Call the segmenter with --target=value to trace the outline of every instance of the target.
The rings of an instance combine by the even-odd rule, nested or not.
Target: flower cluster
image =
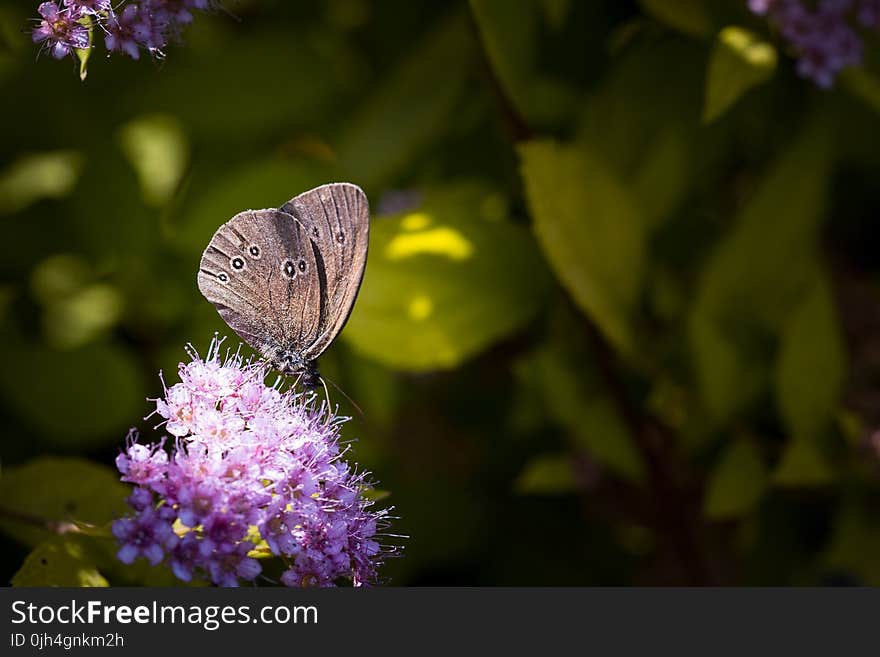
[[[767,17],[793,49],[798,56],[797,73],[823,88],[831,87],[837,74],[845,68],[857,65],[861,62],[863,53],[863,41],[860,31],[880,29],[880,0],[820,0],[809,4],[801,0],[747,0],[752,12]]]
[[[63,0],[62,6],[55,2],[45,2],[39,5],[38,10],[40,17],[38,26],[33,30],[33,40],[44,45],[56,58],[63,58],[75,49],[85,49],[90,47],[90,32],[97,28],[103,33],[105,46],[110,51],[123,52],[134,59],[138,59],[142,48],[155,56],[163,56],[163,50],[171,39],[178,35],[182,27],[193,20],[192,10],[203,10],[208,8],[209,0],[140,0],[136,3],[114,2],[110,0]]]
[[[166,389],[164,398],[156,400],[156,411],[165,421],[165,429],[175,438],[169,454],[163,442],[142,445],[133,434],[116,462],[123,480],[137,485],[127,501],[134,513],[113,523],[113,533],[121,545],[117,557],[126,564],[142,556],[154,565],[166,561],[180,580],[204,577],[223,587],[254,579],[263,571],[258,556],[279,556],[285,568],[280,580],[287,586],[332,586],[340,580],[349,580],[355,585],[374,583],[380,562],[393,550],[378,543],[378,533],[387,522],[387,510],[374,510],[366,492],[370,489],[363,473],[356,473],[344,459],[338,442],[341,419],[316,403],[314,395],[264,385],[265,365],[245,362],[236,354],[219,359],[220,340],[214,339],[205,360],[190,349],[191,362],[179,365],[180,382]]]

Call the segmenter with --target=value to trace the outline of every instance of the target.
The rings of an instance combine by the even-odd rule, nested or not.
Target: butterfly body
[[[309,361],[305,360],[302,354],[290,348],[283,348],[279,346],[276,349],[274,356],[269,359],[270,365],[282,374],[299,378],[302,384],[307,387],[313,387],[317,386],[320,380],[320,375],[315,360]]]
[[[369,229],[369,210],[366,196],[360,188],[348,183],[334,183],[316,188],[293,198],[278,209],[250,210],[238,214],[218,228],[203,254],[197,279],[200,290],[234,331],[282,374],[299,377],[303,385],[314,386],[320,381],[315,361],[342,329],[349,316],[359,289],[366,261]]]

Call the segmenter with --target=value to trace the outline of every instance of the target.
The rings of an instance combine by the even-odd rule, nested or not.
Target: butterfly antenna
[[[365,422],[366,418],[364,413],[360,406],[341,388],[334,382],[328,379],[331,385],[343,395],[351,404],[354,408],[361,419],[361,420]],[[325,380],[321,377],[322,383]],[[324,383],[325,390],[327,389]]]
[[[319,376],[319,379],[324,389],[327,406],[328,418],[327,416],[328,424],[333,415],[329,392],[327,385],[323,377]]]

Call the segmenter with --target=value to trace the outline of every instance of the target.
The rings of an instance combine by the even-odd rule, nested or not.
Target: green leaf
[[[697,107],[700,103],[704,72],[698,64],[701,50],[676,38],[641,40],[627,48],[584,103],[577,133],[577,141],[602,160],[622,183],[630,189],[634,199],[639,205],[649,230],[654,229],[677,210],[690,188],[700,183],[700,178],[711,174],[711,158],[714,150],[710,135],[701,129]]]
[[[704,512],[708,518],[721,519],[740,517],[751,511],[759,502],[767,486],[767,471],[760,453],[753,443],[747,440],[736,440],[725,450],[710,477],[704,505]]]
[[[790,437],[775,475],[777,484],[795,486],[824,485],[834,478],[834,472],[823,449],[821,439],[832,425],[842,388],[845,371],[845,353],[829,281],[820,271],[785,325],[780,353],[776,366],[776,392],[780,411]]]
[[[586,144],[587,148],[608,163],[619,177],[626,180],[637,176],[646,159],[656,159],[651,151],[673,150],[663,143],[681,139],[691,156],[691,150],[705,151],[708,134],[699,125],[699,109],[705,72],[700,58],[704,50],[675,38],[639,40],[628,48],[614,63],[597,87],[585,100],[577,131],[576,142]],[[699,142],[699,149],[694,149],[693,142]]]
[[[293,35],[289,26],[280,24],[269,28],[257,26],[232,36],[228,22],[225,29],[216,24],[213,32],[208,25],[202,37],[207,40],[201,45],[194,43],[197,30],[187,34],[188,47],[174,49],[173,66],[165,66],[160,74],[144,77],[136,84],[125,85],[114,104],[127,109],[129,116],[142,110],[148,97],[150,111],[171,113],[180,120],[193,137],[193,142],[216,148],[220,160],[227,163],[234,152],[252,152],[253,144],[278,143],[278,137],[306,125],[313,125],[314,118],[338,109],[340,98],[352,91],[366,74],[363,63],[348,42],[321,28],[304,28]],[[233,144],[247,144],[244,150]],[[269,61],[281,66],[266,66]]]
[[[490,220],[480,215],[481,208],[496,206],[497,196],[480,188],[469,186],[450,187],[427,191],[420,209],[400,216],[376,219],[371,228],[370,253],[361,290],[350,320],[341,337],[363,354],[393,368],[412,371],[452,368],[523,325],[537,313],[550,280],[526,230],[502,220]]]
[[[742,210],[731,233],[723,239],[707,262],[699,284],[689,323],[690,345],[695,373],[701,396],[710,417],[716,423],[724,422],[754,398],[769,378],[768,347],[780,332],[815,271],[819,225],[824,206],[830,157],[828,134],[821,123],[812,123],[783,155]]]
[[[539,140],[520,145],[521,169],[536,236],[556,275],[582,309],[587,313],[609,340],[624,354],[631,355],[635,349],[631,318],[641,290],[644,265],[645,222],[627,191],[600,160],[585,149],[563,146],[551,141]]]
[[[34,296],[43,307],[43,332],[49,345],[58,349],[71,349],[80,347],[96,339],[118,323],[123,312],[123,299],[119,290],[108,283],[96,282],[96,275],[87,261],[73,254],[56,254],[38,263],[31,276],[31,288]]]
[[[851,67],[845,69],[840,72],[838,78],[842,87],[850,93],[865,102],[869,107],[875,111],[880,112],[880,78],[863,67]]]
[[[31,289],[34,296],[40,304],[48,305],[59,300],[68,298],[76,294],[94,280],[94,274],[88,262],[82,257],[72,254],[57,254],[47,258],[39,263],[34,269],[31,275]]]
[[[735,26],[727,26],[719,32],[709,60],[703,116],[703,121],[707,123],[714,121],[739,99],[745,92],[769,79],[775,70],[777,59],[776,50],[772,45],[746,29]]]
[[[449,129],[453,110],[464,89],[464,85],[470,70],[473,41],[466,23],[456,15],[436,28],[403,59],[399,68],[377,84],[368,98],[358,104],[358,111],[350,118],[335,145],[339,163],[348,178],[367,188],[382,184],[405,169],[414,156]]]
[[[847,572],[860,578],[862,584],[870,586],[880,586],[880,561],[875,557],[880,551],[880,520],[874,512],[870,510],[871,505],[855,500],[847,500],[835,514],[833,536],[823,558],[827,567],[837,572]]]
[[[638,0],[643,10],[651,15],[660,22],[676,30],[695,37],[701,38],[708,37],[712,27],[711,18],[703,0]]]
[[[99,571],[85,543],[76,537],[59,536],[51,538],[39,544],[26,558],[23,564],[13,577],[11,582],[14,587],[38,587],[57,586],[80,587],[105,587],[110,585]]]
[[[72,191],[80,176],[84,163],[84,158],[80,153],[73,151],[54,151],[21,156],[0,173],[0,214],[18,212],[38,201],[49,198],[56,199],[65,197]]]
[[[571,456],[567,454],[537,456],[530,460],[518,477],[515,483],[515,490],[522,494],[557,495],[571,493],[577,489]]]
[[[92,343],[77,349],[60,352],[50,348],[21,343],[7,353],[5,366],[0,373],[0,394],[9,409],[30,426],[46,442],[80,448],[121,442],[127,429],[144,414],[146,392],[138,365],[129,351],[112,343]]]
[[[83,288],[67,298],[58,300],[48,305],[44,310],[43,325],[47,341],[52,346],[59,349],[71,349],[80,347],[94,340],[116,325],[121,317],[123,308],[123,300],[119,291],[111,285],[103,283],[97,283]]]
[[[825,205],[831,156],[829,133],[825,124],[816,121],[809,124],[762,179],[759,187],[736,218],[734,229],[721,243],[707,264],[698,293],[697,305],[714,318],[730,325],[758,325],[775,332],[787,318],[813,273],[817,255],[817,240]]]
[[[187,137],[180,122],[173,116],[160,114],[139,117],[125,124],[118,132],[118,138],[121,148],[137,174],[145,202],[150,205],[160,207],[168,202],[177,189],[188,165],[189,147]]]
[[[506,94],[524,117],[529,115],[529,90],[534,72],[535,58],[537,47],[537,35],[536,31],[538,6],[535,2],[528,0],[511,4],[502,0],[470,0],[470,6],[489,60]]]
[[[689,340],[698,388],[710,422],[721,423],[749,404],[762,389],[765,377],[761,369],[761,363],[755,356],[740,348],[715,320],[699,310],[691,314],[688,325]]]
[[[611,399],[606,396],[597,395],[587,400],[582,408],[579,421],[583,424],[577,434],[582,444],[598,462],[608,467],[617,474],[637,483],[643,482],[645,473],[643,461],[635,447],[631,433],[624,423]]]
[[[690,183],[689,158],[688,147],[684,133],[675,126],[671,126],[660,131],[645,149],[643,156],[632,176],[631,186],[640,208],[649,228],[653,228],[669,217],[682,201]]]
[[[790,435],[804,439],[816,438],[830,427],[841,392],[845,370],[845,353],[829,282],[826,276],[820,274],[794,310],[782,334],[782,346],[776,368],[776,391],[781,414]]]
[[[559,30],[563,27],[571,9],[571,0],[540,0],[540,5],[543,11],[545,19],[550,26],[554,29]]]
[[[538,40],[539,11],[543,11],[558,29],[567,9],[565,4],[556,0],[552,4],[544,1],[543,6],[534,0],[511,3],[504,0],[470,0],[471,9],[488,59],[504,93],[520,115],[530,124],[554,123],[566,115],[572,104],[572,93],[563,83],[541,74],[537,65],[540,46]]]
[[[599,382],[591,380],[587,373],[595,366],[588,359],[579,357],[567,344],[551,343],[517,364],[517,374],[521,381],[534,388],[532,395],[540,395],[550,415],[568,431],[572,439],[573,446],[586,451],[601,465],[617,475],[635,483],[642,483],[645,475],[645,467],[629,429]]]
[[[817,441],[807,438],[792,437],[787,443],[781,459],[773,475],[774,483],[781,486],[801,487],[806,486],[821,486],[829,483],[835,478],[835,472]]]
[[[844,408],[839,408],[835,414],[835,426],[849,446],[857,449],[863,446],[864,437],[867,433],[866,423],[864,418],[860,417],[857,413]]]
[[[111,468],[79,458],[41,458],[23,465],[3,468],[0,472],[0,507],[9,514],[0,515],[0,529],[20,541],[34,546],[51,536],[50,531],[39,525],[40,521],[83,523],[96,526],[103,525],[122,515],[126,508],[125,499],[131,488],[121,483],[118,474]]]

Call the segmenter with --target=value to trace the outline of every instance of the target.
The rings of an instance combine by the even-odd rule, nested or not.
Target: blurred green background
[[[408,2],[404,0],[228,1],[225,10],[200,15],[162,62],[133,61],[96,50],[83,83],[73,60],[38,59],[27,30],[37,3],[17,0],[0,5],[0,223],[3,233],[0,267],[0,459],[0,582],[155,583],[164,575],[115,565],[109,541],[63,532],[66,521],[105,523],[123,507],[113,461],[132,425],[154,440],[148,398],[161,395],[160,369],[170,382],[190,340],[203,354],[215,330],[235,338],[196,287],[197,259],[216,227],[241,209],[274,207],[314,185],[343,179],[363,186],[372,202],[373,222],[367,274],[350,322],[321,362],[322,372],[361,405],[362,418],[337,394],[333,396],[354,419],[342,428],[356,461],[372,472],[400,517],[393,529],[408,536],[404,554],[382,570],[393,585],[880,584],[880,468],[871,435],[880,421],[880,322],[876,216],[880,201],[880,66],[850,71],[827,93],[794,76],[791,58],[764,23],[735,0]],[[46,554],[61,554],[63,567],[51,573],[33,571]]]

